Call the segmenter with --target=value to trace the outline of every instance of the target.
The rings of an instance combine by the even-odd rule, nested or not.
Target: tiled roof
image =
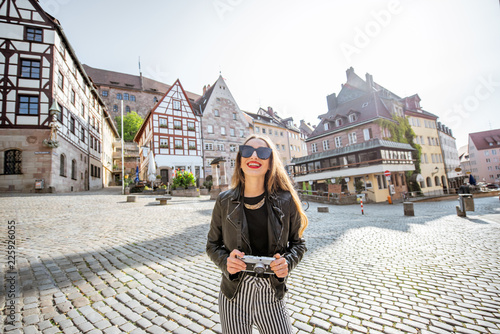
[[[143,76],[142,85],[140,76],[94,68],[84,64],[83,67],[95,84],[100,86],[102,85],[111,87],[122,88],[128,90],[136,90],[151,93],[157,93],[161,95],[165,94],[170,89],[171,85],[166,84]],[[198,99],[200,95],[186,91],[188,98],[194,101]]]
[[[469,135],[475,146],[478,150],[482,150],[496,148],[500,148],[500,129],[492,130],[474,133],[470,133]]]
[[[215,82],[202,96],[195,100],[195,102],[200,108],[201,106],[201,112],[204,113],[204,111],[212,93],[216,84]]]
[[[413,151],[415,150],[411,145],[406,143],[402,143],[379,139],[375,139],[367,141],[357,144],[355,144],[344,147],[316,153],[301,157],[293,158],[291,163],[295,164],[316,161],[327,158],[339,156],[367,150],[380,147],[403,150],[409,150]]]
[[[308,139],[313,139],[314,137],[337,132],[349,127],[379,118],[383,118],[392,119],[392,116],[376,93],[365,93],[364,95],[355,99],[339,105],[332,110],[330,110],[327,114],[323,115],[320,124],[315,129]],[[357,117],[356,121],[350,123],[348,119],[350,113],[355,113]],[[334,121],[337,117],[343,119],[341,126],[336,127]],[[325,123],[329,123],[329,129],[325,131],[324,126]]]

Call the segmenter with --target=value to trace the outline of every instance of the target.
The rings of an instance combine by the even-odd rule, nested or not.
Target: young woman
[[[236,158],[235,171],[232,180],[231,189],[220,194],[215,203],[206,248],[207,253],[211,259],[222,271],[221,291],[219,295],[219,310],[223,334],[251,334],[254,323],[258,328],[260,333],[277,334],[285,334],[292,333],[290,318],[285,304],[286,282],[290,272],[301,260],[306,250],[305,240],[301,237],[308,223],[297,194],[282,164],[278,153],[274,151],[272,142],[264,137],[252,134],[240,148]],[[243,259],[245,255],[273,257],[270,267],[271,273],[258,274],[246,271],[247,266]]]

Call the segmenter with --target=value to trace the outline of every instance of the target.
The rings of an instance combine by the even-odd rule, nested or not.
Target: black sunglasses
[[[255,148],[251,146],[247,145],[240,145],[239,148],[240,153],[242,157],[247,158],[251,157],[256,150],[258,158],[264,160],[268,159],[271,155],[272,151],[272,149],[267,147],[263,147]]]

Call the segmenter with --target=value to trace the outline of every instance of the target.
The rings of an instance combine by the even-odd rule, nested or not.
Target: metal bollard
[[[404,210],[404,215],[407,216],[414,216],[414,209],[413,202],[403,202]]]

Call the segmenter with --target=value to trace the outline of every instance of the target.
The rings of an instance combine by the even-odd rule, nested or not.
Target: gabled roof
[[[314,128],[309,125],[311,124],[307,124],[304,120],[301,120],[300,123],[299,129],[300,129],[302,133],[307,134],[305,135],[310,136],[312,133],[314,129]]]
[[[472,140],[477,150],[493,149],[500,148],[500,129],[495,129],[497,130],[492,130],[480,132],[472,133],[469,134],[470,139]]]
[[[308,139],[311,139],[317,136],[321,136],[329,133],[333,133],[344,130],[346,128],[350,127],[380,118],[392,119],[392,115],[390,112],[382,102],[379,96],[375,93],[366,93],[362,96],[344,103],[338,105],[323,116],[321,122],[315,129]],[[334,123],[335,119],[340,118],[348,118],[348,115],[353,112],[357,112],[357,119],[353,122],[343,122],[342,126],[336,127]],[[324,126],[325,123],[329,123],[329,129],[325,131]]]
[[[196,105],[200,108],[201,108],[201,113],[203,114],[205,110],[207,104],[216,85],[216,83],[213,84],[202,96],[195,100]]]
[[[149,118],[150,118],[153,113],[161,104],[167,96],[172,88],[176,86],[177,85],[180,87],[183,94],[187,99],[188,104],[196,115],[198,114],[194,109],[192,104],[187,95],[186,91],[183,89],[182,84],[181,84],[179,79],[177,79],[172,86],[171,85],[167,91],[156,104],[146,115],[142,124],[135,137],[134,138],[134,142],[135,140],[138,144],[138,139],[139,139],[148,123]]]
[[[146,92],[154,94],[163,94],[169,90],[171,86],[167,84],[142,76],[142,83],[141,80],[141,76],[94,68],[84,64],[83,66],[85,70],[92,79],[94,83],[100,86],[105,86],[118,88],[122,88],[128,90],[134,90]],[[196,101],[200,96],[194,93],[186,92],[189,100]]]
[[[289,117],[284,120],[275,113],[271,116],[264,108],[259,108],[258,112],[254,113],[246,112],[246,114],[254,120],[260,121],[260,122],[275,126],[284,128],[296,132],[300,132],[300,129],[293,125],[293,118]]]

